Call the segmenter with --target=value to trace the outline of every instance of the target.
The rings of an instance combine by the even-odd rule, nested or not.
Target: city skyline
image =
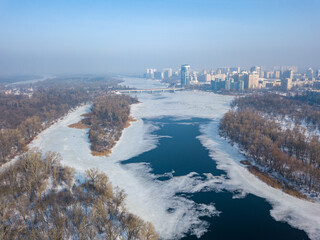
[[[210,70],[204,69],[200,71],[196,71],[188,64],[183,64],[180,69],[164,68],[166,69],[161,70],[153,68],[147,68],[144,74],[139,76],[148,79],[153,79],[168,82],[171,86],[176,87],[176,86],[188,89],[191,85],[196,88],[203,88],[210,89],[216,92],[230,92],[234,91],[239,92],[257,90],[259,89],[280,91],[289,91],[293,89],[297,91],[308,90],[312,85],[315,89],[319,88],[320,72],[320,68],[316,69],[309,68],[306,70],[299,71],[296,66],[290,66],[274,67],[271,69],[266,69],[261,66],[253,66],[249,69],[242,69],[239,67],[234,67],[211,68]]]
[[[301,68],[317,68],[320,61],[320,33],[315,27],[320,20],[320,2],[315,0],[301,1],[263,1],[253,0],[237,1],[233,0],[221,1],[169,0],[159,1],[83,1],[56,1],[52,2],[31,0],[27,2],[16,0],[0,0],[0,74],[40,74],[51,73],[55,74],[74,73],[139,73],[149,66],[164,68],[168,66],[179,68],[180,64],[186,62],[195,68],[209,68],[213,66],[238,66],[245,68],[254,65],[270,66],[279,65],[295,65]]]

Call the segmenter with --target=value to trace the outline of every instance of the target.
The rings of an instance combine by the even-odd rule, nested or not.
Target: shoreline
[[[294,197],[312,202],[314,202],[314,200],[308,197],[299,191],[289,186],[285,183],[281,183],[279,180],[267,173],[263,171],[258,167],[253,165],[250,161],[246,160],[241,160],[240,163],[246,167],[250,173],[254,175],[260,180],[267,184],[269,186],[282,191]]]
[[[0,174],[8,167],[16,162],[22,154],[27,153],[32,147],[30,149],[30,145],[32,145],[33,141],[38,139],[39,135],[54,125],[62,121],[71,113],[75,111],[84,106],[88,105],[88,103],[83,103],[79,105],[70,109],[67,113],[62,116],[59,117],[51,122],[35,136],[33,138],[29,139],[26,145],[24,150],[20,152],[18,152],[12,155],[9,159],[9,160],[0,165]]]
[[[96,156],[103,157],[101,156],[109,157],[112,152],[113,147],[115,146],[121,137],[124,129],[125,129],[131,126],[131,122],[135,122],[138,120],[136,119],[130,115],[129,115],[128,119],[121,130],[120,129],[120,134],[119,138],[115,140],[114,144],[108,148],[102,151],[97,151],[91,150],[91,154],[92,156]],[[86,121],[90,118],[90,116],[87,112],[86,114],[82,114],[81,117],[85,117],[79,121],[75,123],[71,124],[68,125],[69,128],[84,130],[85,129],[89,129],[92,127],[88,124],[84,123]],[[90,144],[92,144],[91,142],[90,140]]]

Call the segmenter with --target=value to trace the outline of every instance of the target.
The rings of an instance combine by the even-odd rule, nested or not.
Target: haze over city
[[[232,0],[198,1],[194,0],[134,1],[34,1],[0,0],[0,74],[44,74],[105,73],[140,73],[150,66],[157,68],[173,67],[177,68],[184,63],[188,63],[195,69],[228,66],[238,66],[246,68],[253,65],[268,66],[294,65],[300,68],[318,67],[320,60],[320,33],[317,29],[320,21],[320,2],[315,0],[299,1],[272,0],[268,1],[250,0],[240,1]]]

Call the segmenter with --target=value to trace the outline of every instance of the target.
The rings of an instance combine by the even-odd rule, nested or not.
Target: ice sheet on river
[[[132,123],[130,127],[124,130],[122,137],[114,148],[113,152],[109,158],[91,156],[88,141],[87,130],[72,129],[67,126],[78,121],[81,114],[88,110],[88,106],[80,108],[55,125],[43,132],[32,144],[46,151],[56,151],[62,154],[65,164],[73,167],[80,171],[93,167],[106,172],[113,184],[125,190],[128,195],[127,200],[128,209],[144,219],[153,223],[163,239],[170,239],[180,237],[191,229],[192,233],[200,237],[206,230],[206,223],[200,220],[199,216],[218,214],[213,205],[200,205],[182,196],[176,196],[176,193],[191,193],[210,188],[217,191],[223,188],[233,191],[238,190],[260,196],[268,200],[274,206],[270,214],[277,220],[283,220],[298,228],[305,230],[314,239],[320,239],[320,205],[297,199],[287,195],[266,185],[249,173],[246,169],[239,165],[239,161],[243,158],[238,151],[218,136],[217,131],[218,121],[228,109],[231,97],[196,91],[185,92],[154,94],[139,94],[139,99],[142,103],[134,105],[132,109],[132,114],[138,121]],[[157,147],[157,137],[151,134],[155,127],[145,123],[141,118],[157,118],[167,116],[185,119],[196,117],[213,119],[211,123],[201,126],[202,135],[198,138],[204,146],[210,150],[211,157],[217,162],[219,168],[227,171],[229,180],[207,174],[207,179],[201,180],[197,173],[191,173],[185,176],[171,178],[167,181],[158,181],[154,175],[150,173],[150,166],[146,164],[134,164],[120,165],[119,161],[128,159]]]

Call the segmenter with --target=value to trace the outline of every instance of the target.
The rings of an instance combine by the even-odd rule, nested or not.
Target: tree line
[[[242,110],[247,109],[264,113],[272,117],[280,117],[283,119],[287,117],[291,120],[296,124],[304,124],[311,130],[320,129],[320,107],[313,102],[309,102],[307,96],[301,96],[287,97],[272,93],[267,93],[265,94],[256,94],[248,95],[244,97],[238,97],[232,102],[231,106],[236,107]]]
[[[273,117],[285,107],[280,103],[275,105],[275,111],[271,113],[272,107],[271,102],[276,103],[267,96],[269,104],[263,101],[259,106],[259,98],[254,98],[251,96],[243,99],[237,99],[233,102],[233,106],[237,106],[237,108],[231,110],[225,114],[220,123],[220,134],[231,141],[233,143],[237,143],[241,149],[243,149],[250,159],[251,159],[266,171],[273,174],[279,180],[287,183],[298,190],[302,188],[306,190],[310,193],[320,194],[320,142],[318,136],[306,133],[306,129],[297,124],[293,129],[288,128],[284,129],[275,121],[265,115],[270,113]],[[292,106],[288,106],[288,114]],[[265,95],[260,97],[265,100]],[[254,101],[252,104],[249,99]],[[246,106],[242,105],[247,102]]]
[[[52,124],[52,122],[68,113],[69,110],[86,102],[92,102],[95,98],[105,95],[113,89],[126,88],[118,85],[121,81],[108,76],[106,77],[89,76],[68,77],[52,79],[32,84],[27,84],[35,88],[31,97],[24,95],[10,95],[0,94],[0,165],[9,160],[18,153],[26,150],[26,146],[38,133]],[[22,93],[25,86],[20,86]]]
[[[43,157],[41,152],[34,150],[24,154],[13,164],[5,169],[0,175],[0,239],[6,240],[17,239],[48,239],[52,240],[71,239],[87,240],[102,239],[115,240],[120,239],[133,240],[137,239],[146,240],[152,240],[159,239],[152,224],[144,221],[127,211],[124,204],[125,193],[118,189],[114,190],[107,176],[95,169],[87,170],[84,180],[80,182],[75,179],[73,169],[60,165],[61,156],[53,152],[47,152]]]
[[[7,161],[17,153],[25,150],[28,143],[41,131],[50,125],[55,120],[65,115],[68,111],[84,102],[89,101],[92,97],[84,90],[79,88],[77,89],[38,89],[31,97],[20,95],[4,95],[0,94],[0,157],[1,161],[0,164]]]
[[[91,113],[87,115],[89,117],[83,121],[90,125],[89,136],[91,143],[91,150],[97,152],[104,152],[110,150],[120,138],[123,129],[128,123],[130,112],[130,105],[138,102],[138,100],[127,95],[122,95],[108,94],[110,95],[101,96],[95,99],[93,104]]]

